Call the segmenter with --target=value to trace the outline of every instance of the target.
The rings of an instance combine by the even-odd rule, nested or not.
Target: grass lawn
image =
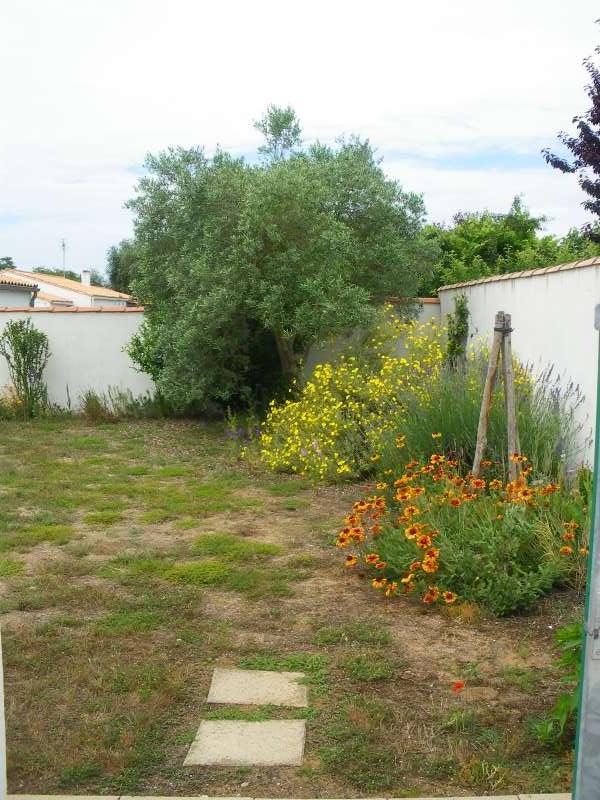
[[[553,663],[552,627],[571,618],[576,601],[568,595],[555,596],[534,614],[502,621],[447,613],[398,598],[389,603],[341,567],[342,558],[330,544],[339,521],[360,489],[313,487],[303,480],[269,474],[240,463],[220,426],[158,421],[92,426],[68,419],[25,424],[0,422],[0,606],[5,660],[10,792],[311,797],[399,796],[566,791],[572,767],[568,757],[544,749],[530,734],[531,718],[547,710],[561,689]],[[183,760],[201,719],[263,719],[307,716],[307,744],[301,768],[183,768]],[[309,710],[207,706],[204,702],[214,666],[302,670],[309,675]],[[449,689],[455,679],[465,679],[468,687],[458,696]]]

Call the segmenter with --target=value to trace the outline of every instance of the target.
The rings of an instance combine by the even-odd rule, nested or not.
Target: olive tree
[[[432,265],[437,247],[422,236],[424,208],[421,196],[403,191],[397,182],[386,177],[369,143],[355,138],[340,140],[334,148],[318,143],[302,148],[299,123],[291,110],[272,108],[257,126],[265,135],[262,163],[252,164],[221,151],[209,159],[202,149],[174,149],[146,159],[147,176],[140,181],[136,196],[129,204],[135,215],[136,270],[132,290],[148,311],[145,326],[130,348],[133,358],[153,376],[162,394],[177,408],[193,406],[202,409],[270,395],[275,386],[295,378],[310,345],[370,323],[380,303],[390,294],[412,298]]]

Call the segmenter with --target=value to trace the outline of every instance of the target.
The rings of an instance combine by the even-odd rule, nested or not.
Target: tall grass
[[[397,469],[413,458],[425,460],[435,446],[468,466],[474,458],[481,401],[487,366],[487,354],[483,351],[471,355],[463,370],[444,369],[430,391],[431,402],[412,402],[410,398],[395,427],[397,433],[405,436],[405,446],[398,449],[395,435],[388,438],[382,452],[381,468]],[[572,383],[563,384],[551,366],[535,376],[532,369],[515,362],[518,424],[521,450],[529,459],[536,477],[550,480],[563,479],[569,470],[575,470],[581,461],[585,433],[576,413],[584,399],[578,387]],[[493,394],[489,420],[485,458],[500,464],[507,464],[507,436],[503,386],[501,380],[497,380]],[[438,439],[432,440],[433,433],[442,435]]]
[[[123,390],[117,387],[109,387],[107,393],[100,393],[90,388],[83,392],[80,399],[82,413],[85,419],[91,424],[116,422],[121,419],[135,418],[144,419],[160,418],[167,415],[167,409],[159,396],[153,396],[149,393],[136,397],[128,390]]]

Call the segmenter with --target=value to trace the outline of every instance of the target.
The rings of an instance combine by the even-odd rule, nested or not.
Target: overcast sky
[[[577,183],[546,165],[539,150],[556,144],[556,134],[588,107],[582,61],[600,41],[595,0],[418,0],[306,0],[294,3],[278,0],[5,0],[0,4],[2,107],[0,126],[0,256],[9,255],[21,267],[60,266],[60,238],[66,238],[68,268],[104,268],[106,248],[132,233],[131,215],[122,206],[132,195],[146,154],[175,145],[204,145],[210,153],[217,144],[236,153],[254,153],[260,137],[251,125],[270,103],[293,106],[302,120],[305,140],[333,141],[340,133],[355,133],[370,139],[382,156],[384,169],[408,190],[423,193],[430,221],[449,221],[458,210],[507,210],[514,195],[521,194],[532,212],[549,216],[548,231],[560,234],[587,221]]]

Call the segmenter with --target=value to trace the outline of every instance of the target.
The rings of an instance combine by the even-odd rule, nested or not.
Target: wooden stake
[[[512,482],[517,479],[519,472],[519,465],[509,459],[514,453],[520,453],[520,446],[517,421],[516,400],[512,359],[511,334],[511,314],[504,314],[504,333],[502,343],[502,361],[507,427],[508,449],[509,463],[508,461],[509,478]]]
[[[480,473],[481,463],[487,442],[487,430],[492,397],[494,384],[504,332],[504,312],[500,311],[496,314],[494,328],[494,336],[491,349],[483,394],[479,420],[475,453],[472,473],[476,478]]]

